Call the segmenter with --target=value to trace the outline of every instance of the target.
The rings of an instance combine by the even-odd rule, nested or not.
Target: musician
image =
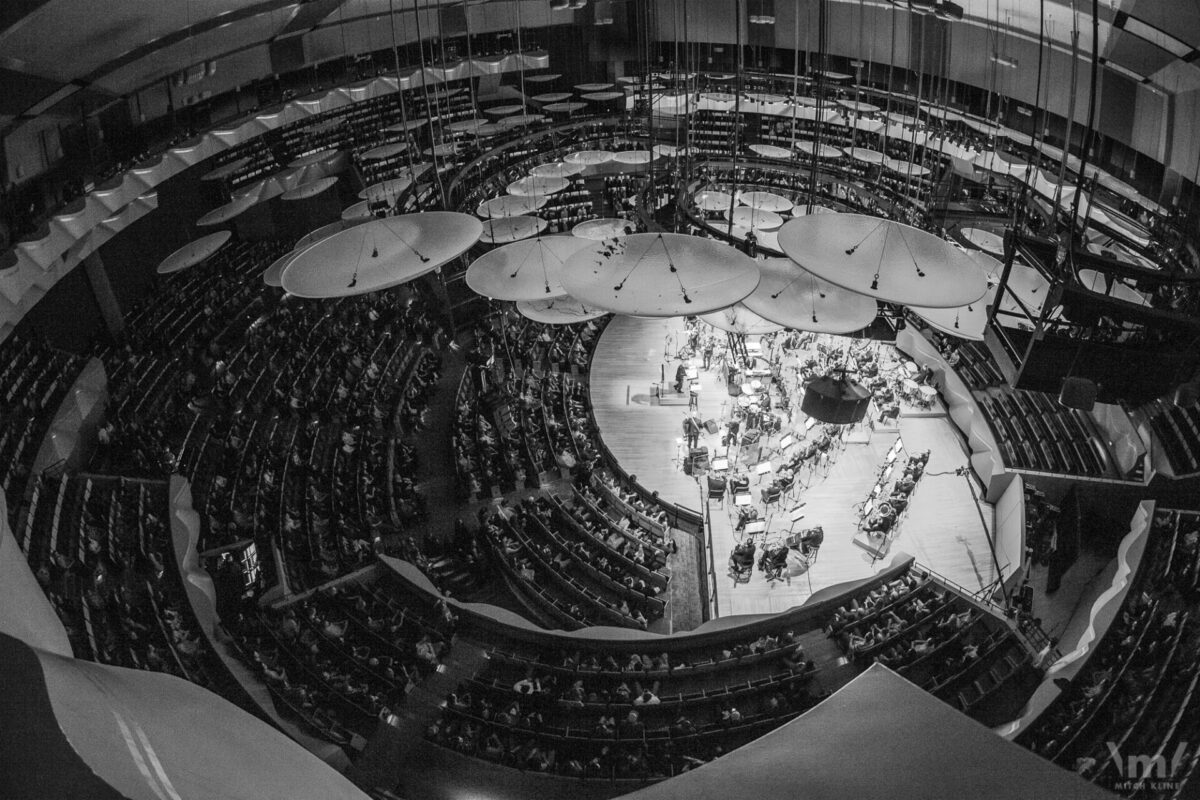
[[[706,370],[710,369],[715,347],[712,339],[708,338],[703,349],[703,368]]]
[[[683,386],[687,376],[687,369],[684,363],[681,362],[677,367],[674,386],[677,393],[682,393]]]
[[[741,423],[739,418],[735,417],[728,423],[728,429],[727,440],[723,443],[727,445],[736,442],[740,429]]]
[[[896,518],[896,512],[892,506],[887,503],[883,503],[868,519],[864,525],[864,530],[868,532],[877,532],[883,534],[888,533],[894,525]]]
[[[757,237],[752,230],[746,234],[744,249],[745,254],[754,259],[758,253],[758,244]]]
[[[688,414],[683,421],[683,428],[689,450],[698,447],[701,424],[699,418],[693,414]]]
[[[824,537],[823,529],[820,525],[803,532],[800,539],[800,550],[803,555],[808,556],[814,551],[822,545]]]

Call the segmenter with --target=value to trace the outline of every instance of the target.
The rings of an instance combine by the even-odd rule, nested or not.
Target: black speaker
[[[824,376],[816,379],[807,385],[801,408],[805,414],[822,422],[833,424],[849,424],[861,421],[866,413],[871,396],[870,391],[858,383],[843,376]]]
[[[1078,377],[1067,377],[1063,381],[1060,391],[1059,402],[1062,406],[1088,412],[1093,409],[1098,395],[1098,388],[1095,382],[1086,378]]]

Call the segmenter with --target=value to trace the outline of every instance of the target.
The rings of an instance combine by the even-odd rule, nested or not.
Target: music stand
[[[751,536],[763,534],[767,533],[767,521],[762,519],[748,522],[744,528],[744,533]]]
[[[786,434],[780,442],[780,450],[785,451],[790,447],[797,443],[795,436],[791,433]]]
[[[739,507],[752,505],[752,495],[747,492],[745,493],[740,493],[735,495],[734,500],[734,505]]]
[[[754,468],[754,472],[758,476],[758,483],[761,484],[762,476],[773,471],[773,467],[770,461],[769,460],[758,463]]]
[[[802,512],[806,504],[803,503],[791,509],[789,513],[790,518],[789,533],[793,530],[795,524],[805,518],[806,514]]]
[[[715,458],[710,464],[711,470],[715,472],[721,472],[729,469],[730,466],[728,458]]]

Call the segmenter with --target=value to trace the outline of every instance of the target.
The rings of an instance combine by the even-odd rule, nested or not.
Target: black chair
[[[715,499],[720,502],[722,507],[726,491],[728,486],[728,482],[726,478],[713,475],[709,475],[707,480],[708,488],[708,498],[711,500]]]

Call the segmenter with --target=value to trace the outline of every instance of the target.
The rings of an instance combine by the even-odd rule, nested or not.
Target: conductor
[[[684,363],[681,362],[677,368],[675,379],[675,390],[677,393],[681,393],[687,376],[687,369]]]

